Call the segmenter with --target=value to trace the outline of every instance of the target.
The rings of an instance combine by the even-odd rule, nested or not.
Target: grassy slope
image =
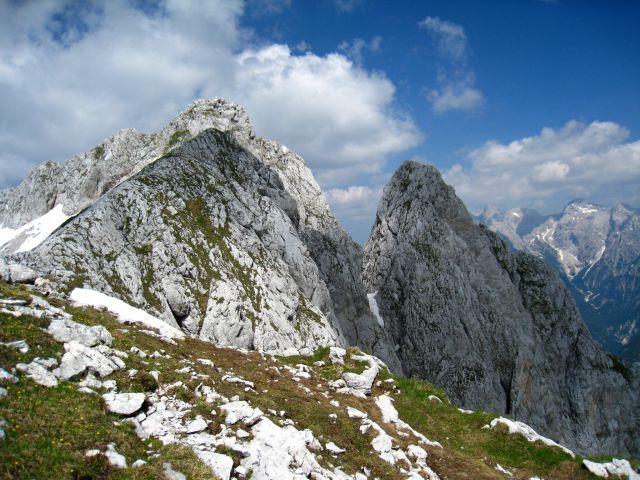
[[[209,376],[217,391],[228,397],[237,395],[263,410],[285,411],[299,429],[310,428],[322,443],[331,441],[347,449],[347,453],[336,458],[326,454],[319,461],[325,466],[333,464],[352,474],[364,465],[371,470],[371,478],[398,479],[398,471],[372,453],[370,434],[362,435],[358,430],[359,422],[347,418],[345,411],[347,405],[366,412],[404,446],[411,442],[383,424],[373,397],[385,393],[393,397],[401,418],[432,440],[440,441],[445,449],[429,448],[429,465],[443,478],[501,479],[505,477],[493,468],[497,462],[514,472],[514,478],[527,478],[536,475],[549,479],[581,479],[594,478],[575,460],[558,450],[527,442],[524,437],[480,429],[494,417],[484,411],[466,415],[447,402],[443,392],[421,381],[392,376],[385,370],[380,379],[392,377],[394,381],[375,387],[371,398],[364,399],[331,393],[341,406],[333,407],[321,393],[330,391],[326,381],[338,378],[344,370],[360,372],[364,366],[349,360],[344,367],[331,365],[326,350],[319,350],[313,358],[292,357],[279,359],[253,352],[243,353],[188,337],[174,346],[140,332],[135,326],[123,326],[107,313],[88,308],[78,308],[54,301],[71,313],[76,321],[90,325],[103,324],[114,336],[113,347],[127,352],[133,345],[149,353],[164,350],[171,358],[143,359],[131,354],[126,361],[127,369],[136,369],[140,372],[131,379],[125,369],[109,377],[117,380],[119,391],[152,391],[158,386],[147,371],[160,370],[160,384],[168,384],[180,379],[188,388],[175,390],[173,394],[194,405],[191,416],[199,414],[212,421],[208,428],[215,434],[223,417],[192,392],[201,380],[191,380],[189,375],[175,372],[188,361],[195,362],[194,369]],[[0,446],[0,478],[142,479],[161,478],[162,464],[168,462],[191,479],[212,479],[212,475],[187,448],[172,446],[162,447],[158,441],[140,441],[127,423],[114,425],[120,418],[105,411],[100,397],[77,392],[73,384],[62,382],[57,388],[47,389],[22,378],[19,383],[6,385],[10,395],[0,401],[0,418],[7,419],[7,438]],[[37,357],[60,356],[64,348],[42,331],[49,321],[24,316],[17,318],[0,312],[0,342],[25,339],[32,348],[26,355],[0,345],[0,367],[10,370],[17,362],[27,363]],[[93,448],[104,450],[108,443],[114,443],[130,464],[137,459],[147,460],[149,465],[136,469],[116,470],[108,466],[103,457],[84,458],[83,451]],[[297,382],[287,373],[277,374],[271,367],[300,363],[309,364],[322,359],[328,365],[315,368],[311,379]],[[222,382],[221,377],[230,371],[256,384],[255,391],[245,392],[241,386]],[[0,297],[29,298],[28,290],[0,283]],[[213,359],[215,368],[197,364],[197,358]],[[430,394],[445,400],[442,404],[427,399]],[[337,413],[337,422],[329,421],[329,413]],[[301,389],[301,384],[310,389],[310,394]]]

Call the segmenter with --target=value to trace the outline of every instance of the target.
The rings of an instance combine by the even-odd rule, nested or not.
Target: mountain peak
[[[411,176],[414,181],[424,181],[440,183],[444,184],[441,174],[437,168],[430,164],[423,163],[413,160],[405,160],[395,172],[393,177],[404,178]]]
[[[637,404],[637,396],[621,384],[618,374],[610,368],[608,359],[594,344],[579,316],[571,296],[556,273],[534,256],[510,251],[499,239],[485,228],[474,224],[464,206],[434,167],[406,161],[398,170],[385,190],[370,237],[365,247],[363,270],[365,285],[375,294],[378,309],[407,375],[427,379],[443,387],[454,401],[466,408],[483,408],[518,417],[584,451],[628,448],[626,442],[634,440],[620,432],[605,441],[600,433],[608,430],[608,419],[588,412],[587,406],[600,401],[598,412],[609,411],[608,400],[594,400],[593,391],[616,392],[627,417]],[[515,229],[519,209],[504,214]],[[574,396],[569,402],[565,393],[568,388]]]
[[[593,203],[585,201],[581,199],[577,199],[569,202],[564,208],[563,213],[564,214],[575,212],[583,214],[591,214],[607,210],[610,210],[606,207]]]
[[[38,166],[16,187],[4,191],[0,200],[5,209],[0,209],[0,225],[15,230],[44,215],[58,205],[62,205],[66,216],[73,216],[94,202],[107,192],[161,157],[174,148],[208,129],[214,129],[226,132],[242,145],[248,145],[256,136],[246,111],[240,106],[220,98],[210,100],[196,100],[173,119],[159,132],[147,134],[128,127],[107,138],[100,144],[60,164],[49,161]]]
[[[421,163],[412,160],[408,160],[403,163],[394,174],[391,180],[384,190],[382,202],[384,208],[392,210],[400,207],[414,209],[419,212],[429,208],[434,208],[440,217],[450,219],[463,219],[472,222],[472,218],[461,200],[456,196],[454,188],[445,183],[440,172],[435,166]]]
[[[174,118],[163,130],[179,131],[188,130],[193,136],[206,128],[215,128],[215,129],[241,135],[247,139],[251,139],[256,136],[248,115],[242,106],[219,97],[212,99],[198,99],[194,101],[183,111]]]

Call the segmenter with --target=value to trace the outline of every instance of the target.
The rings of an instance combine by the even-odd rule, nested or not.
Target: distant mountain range
[[[623,204],[611,208],[575,199],[568,204],[560,214],[544,216],[531,209],[519,208],[504,211],[488,206],[477,219],[507,240],[515,249],[527,251],[543,258],[557,270],[573,294],[583,317],[595,339],[600,342],[607,351],[630,361],[640,361],[640,237],[640,212]]]

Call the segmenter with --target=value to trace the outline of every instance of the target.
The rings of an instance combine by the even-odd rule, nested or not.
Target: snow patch
[[[122,322],[129,321],[137,323],[159,330],[162,336],[168,337],[172,339],[179,338],[184,338],[184,333],[161,320],[140,309],[134,307],[120,300],[91,289],[77,288],[71,291],[70,300],[79,305],[85,305],[99,308],[103,307],[117,315]]]
[[[0,226],[0,245],[5,253],[24,252],[32,250],[40,244],[47,238],[61,225],[71,217],[66,215],[63,211],[63,205],[59,204],[51,210],[41,217],[37,218],[17,229],[13,229]]]
[[[587,275],[594,265],[599,262],[605,252],[606,248],[606,247],[605,243],[603,245],[583,275],[583,277]]]
[[[583,214],[587,214],[596,213],[598,212],[598,209],[591,208],[585,207],[580,206],[576,205],[575,208],[577,211]]]
[[[379,311],[379,308],[375,296],[377,295],[377,291],[372,293],[368,293],[367,296],[371,313],[374,315],[378,323],[382,327],[384,327],[384,321]]]

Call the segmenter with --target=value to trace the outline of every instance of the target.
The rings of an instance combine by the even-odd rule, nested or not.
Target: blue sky
[[[16,185],[36,164],[48,158],[61,162],[126,126],[149,132],[159,128],[195,98],[222,96],[245,106],[259,134],[281,141],[302,155],[322,185],[336,214],[358,241],[366,240],[382,188],[401,161],[411,158],[435,164],[474,213],[488,203],[504,208],[528,206],[550,214],[577,197],[608,204],[621,201],[640,207],[640,3],[632,1],[455,1],[307,0],[146,1],[76,2],[61,0],[26,2],[0,1],[0,186]]]

